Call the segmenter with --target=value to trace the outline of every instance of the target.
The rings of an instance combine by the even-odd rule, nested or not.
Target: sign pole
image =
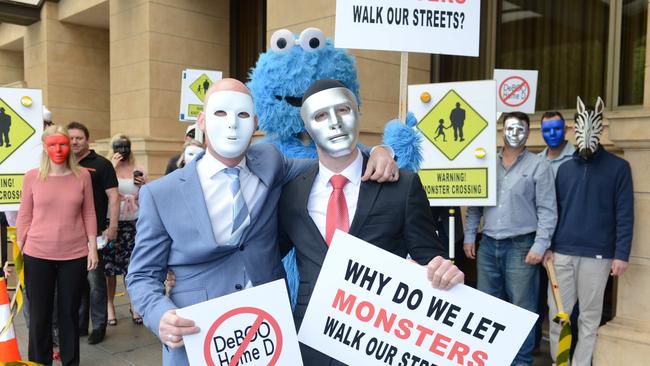
[[[455,209],[449,209],[449,225],[448,232],[449,244],[448,242],[449,250],[449,258],[453,263],[455,259]]]
[[[401,52],[400,65],[400,81],[399,104],[399,119],[402,123],[406,122],[407,107],[407,103],[408,73],[408,52]]]

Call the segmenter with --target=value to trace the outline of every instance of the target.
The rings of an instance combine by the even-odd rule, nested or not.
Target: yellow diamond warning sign
[[[35,129],[7,104],[3,99],[0,99],[0,164],[6,160],[10,156],[35,133]]]
[[[199,76],[195,81],[190,84],[190,88],[198,98],[199,98],[201,102],[204,102],[205,93],[209,88],[212,84],[212,82],[208,76],[204,73]]]
[[[22,185],[23,181],[23,174],[0,174],[0,205],[13,204],[19,204],[20,202]]]
[[[417,126],[424,136],[450,160],[454,160],[488,125],[488,121],[483,117],[453,89],[452,89],[421,119]]]

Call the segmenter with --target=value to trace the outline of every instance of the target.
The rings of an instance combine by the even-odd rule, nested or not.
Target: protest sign
[[[348,365],[441,366],[460,366],[509,365],[537,319],[537,315],[466,286],[458,285],[447,291],[433,289],[426,276],[426,268],[389,253],[341,231],[337,231],[329,248],[299,332],[299,341]]]
[[[254,365],[302,365],[302,362],[286,287],[283,279],[272,282],[177,310],[177,315],[193,320],[201,330],[198,334],[184,336],[185,347],[191,366],[201,365],[217,366]]]
[[[29,170],[38,167],[42,153],[42,145],[41,138],[43,129],[42,96],[41,90],[33,89],[9,88],[0,88],[0,211],[14,211],[19,209],[24,174]]]
[[[497,90],[497,111],[502,112],[519,111],[530,114],[535,113],[535,108],[538,70],[524,70],[494,69],[494,78],[496,82]]]
[[[199,114],[203,109],[204,100],[205,94],[211,85],[216,81],[222,79],[222,72],[210,70],[184,69],[182,73],[180,110],[179,117],[179,121],[196,121]]]
[[[423,135],[421,147],[423,158],[419,173],[423,185],[432,206],[488,206],[496,204],[496,141],[495,82],[491,80],[484,81],[412,85],[408,88],[408,110],[413,112],[418,122],[416,127]]]
[[[480,0],[422,1],[418,0],[336,0],[335,47],[342,48],[386,50],[470,56],[479,56],[480,26]]]

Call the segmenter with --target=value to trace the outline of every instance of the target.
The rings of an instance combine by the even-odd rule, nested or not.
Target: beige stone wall
[[[0,50],[0,85],[5,85],[17,82],[22,81],[24,77],[23,66],[23,51],[16,51]]]
[[[44,104],[52,111],[54,123],[65,124],[73,120],[79,121],[87,125],[91,131],[92,139],[109,137],[109,57],[108,30],[100,29],[61,22],[58,16],[58,7],[57,3],[45,2],[41,14],[41,21],[27,27],[24,39],[24,77],[28,88],[42,88]]]
[[[181,73],[184,68],[210,69],[223,71],[226,77],[229,73],[229,0],[190,0],[186,1],[166,0],[110,0],[110,25],[111,115],[111,134],[122,132],[133,137],[134,145],[141,161],[150,171],[154,177],[163,173],[167,159],[180,150],[186,125],[178,122]]]

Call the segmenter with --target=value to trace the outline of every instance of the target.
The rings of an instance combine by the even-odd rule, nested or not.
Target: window
[[[250,69],[254,66],[258,58],[259,54],[265,51],[266,13],[266,0],[248,0],[244,1],[232,0],[230,2],[231,15],[230,20],[230,36],[231,40],[230,53],[230,77],[237,79],[243,82],[247,82]]]
[[[530,69],[539,70],[536,110],[565,109],[575,109],[576,96],[580,96],[588,103],[592,103],[597,96],[602,96],[609,106],[642,104],[643,99],[647,10],[648,1],[644,0],[501,0],[497,1],[482,1],[482,15],[480,56],[476,58],[453,56],[432,56],[432,82],[488,79],[492,77],[493,68]]]
[[[647,8],[648,2],[645,0],[624,0],[622,7],[621,32],[620,58],[618,100],[618,105],[627,105],[642,104],[643,100],[644,84],[644,77],[647,23]]]

